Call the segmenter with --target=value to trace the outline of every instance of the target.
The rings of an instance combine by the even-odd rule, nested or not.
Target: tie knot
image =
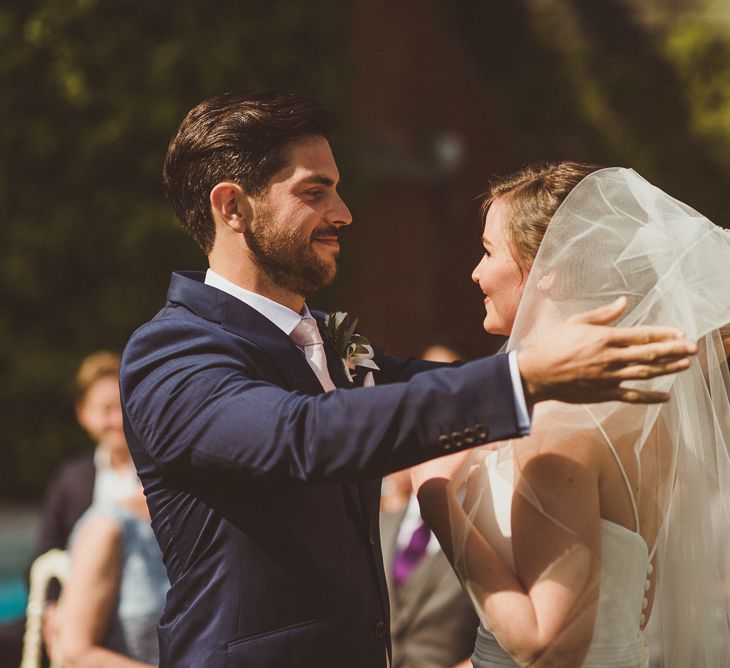
[[[322,339],[318,328],[313,318],[306,317],[301,319],[289,336],[298,346],[303,347],[322,344]]]

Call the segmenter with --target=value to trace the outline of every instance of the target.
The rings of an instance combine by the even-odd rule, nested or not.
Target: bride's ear
[[[231,182],[222,182],[215,185],[210,194],[211,211],[216,225],[225,225],[233,231],[241,234],[252,219],[252,209],[251,204],[243,189],[238,184]]]
[[[549,291],[554,284],[555,280],[555,271],[551,271],[541,276],[537,283],[537,288],[542,291]]]

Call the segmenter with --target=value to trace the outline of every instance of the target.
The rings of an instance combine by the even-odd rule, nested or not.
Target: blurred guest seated
[[[137,491],[138,481],[124,435],[119,387],[119,355],[106,351],[98,351],[83,359],[74,381],[76,418],[96,446],[93,450],[74,457],[63,464],[49,486],[41,515],[38,546],[38,555],[54,548],[65,549],[72,529],[83,513],[92,503],[109,504],[130,496]],[[44,628],[44,637],[47,646],[54,634],[55,601],[59,590],[54,589],[49,592],[49,603],[46,609]]]
[[[76,417],[95,445],[94,449],[74,457],[63,463],[48,486],[40,518],[38,545],[35,557],[53,548],[65,549],[73,526],[92,502],[113,503],[134,493],[138,485],[138,479],[124,438],[119,390],[119,356],[113,352],[99,351],[84,358],[74,379],[75,405]],[[18,665],[24,631],[24,621],[0,628],[0,665]],[[55,607],[58,589],[53,585],[49,590],[49,602],[46,608],[44,624],[44,638],[47,644],[53,635]]]
[[[41,517],[38,547],[38,555],[54,548],[65,549],[72,528],[92,502],[111,503],[131,495],[137,487],[137,476],[124,438],[119,390],[119,356],[111,352],[101,351],[90,355],[83,360],[75,378],[75,392],[76,414],[78,421],[94,442],[95,449],[77,456],[64,463],[51,481],[46,496]]]
[[[66,668],[136,668],[158,664],[157,622],[169,587],[160,551],[152,530],[145,498],[140,484],[132,496],[117,504],[95,503],[82,516],[72,534],[69,546],[70,568],[56,612],[56,635],[52,647],[53,656]]]

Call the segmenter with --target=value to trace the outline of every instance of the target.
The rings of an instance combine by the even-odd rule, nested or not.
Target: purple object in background
[[[414,531],[408,544],[404,549],[399,549],[396,554],[393,567],[393,581],[396,586],[400,586],[404,583],[426,554],[426,549],[429,542],[431,531],[422,519]]]

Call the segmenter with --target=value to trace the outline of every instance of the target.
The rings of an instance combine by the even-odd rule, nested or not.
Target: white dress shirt
[[[95,472],[93,492],[93,504],[113,505],[137,492],[140,482],[134,466],[131,460],[127,466],[116,469],[111,466],[111,456],[107,448],[98,445],[94,453],[94,464]]]

